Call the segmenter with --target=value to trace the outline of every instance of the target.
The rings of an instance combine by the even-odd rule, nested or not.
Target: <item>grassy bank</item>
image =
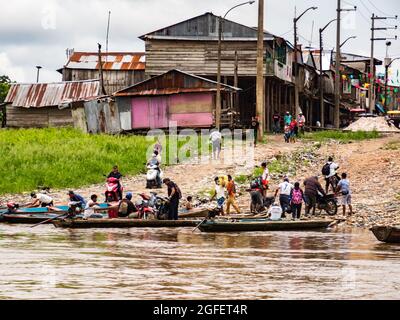
[[[73,129],[28,129],[24,130],[0,130],[0,173],[2,181],[0,185],[0,194],[27,192],[42,187],[47,187],[59,189],[68,188],[76,188],[104,181],[103,174],[109,174],[113,165],[118,165],[124,175],[134,175],[145,171],[146,153],[152,142],[146,140],[145,136],[123,136],[91,135],[85,134]],[[178,143],[180,147],[186,142],[182,141]],[[170,142],[168,140],[166,150]]]
[[[321,142],[329,140],[334,140],[342,142],[358,141],[374,139],[381,138],[380,134],[376,131],[369,132],[363,131],[352,132],[332,131],[318,131],[320,132],[306,133],[305,137],[303,135],[303,139],[311,140]]]

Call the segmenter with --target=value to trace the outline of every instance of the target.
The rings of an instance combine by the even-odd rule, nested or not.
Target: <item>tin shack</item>
[[[20,128],[36,128],[73,126],[74,122],[71,110],[83,106],[84,101],[90,100],[99,96],[100,84],[100,80],[89,80],[87,81],[78,81],[54,83],[17,84],[12,84],[8,94],[5,100],[6,105],[6,119],[7,127]]]
[[[150,129],[163,128],[167,128],[170,121],[176,122],[178,127],[191,128],[208,128],[213,126],[215,122],[215,113],[217,82],[175,69],[167,72],[120,91],[115,94],[120,116],[121,126],[123,131]],[[221,92],[222,98],[227,106],[232,105],[234,93],[240,91],[240,89],[227,85],[221,83]]]

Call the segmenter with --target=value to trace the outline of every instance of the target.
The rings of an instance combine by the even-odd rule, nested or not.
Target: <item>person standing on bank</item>
[[[302,206],[304,199],[304,193],[302,189],[300,187],[300,183],[296,182],[290,196],[291,201],[290,203],[292,211],[292,220],[300,219],[301,218],[301,214]]]
[[[275,113],[273,116],[273,130],[274,134],[277,134],[281,131],[280,128],[281,115],[280,117],[279,113]]]
[[[289,126],[290,126],[290,125],[292,121],[292,116],[289,111],[287,111],[285,116],[284,117],[284,125]]]
[[[280,199],[279,197],[281,208],[282,208],[283,218],[290,207],[290,197],[291,193],[294,188],[294,186],[289,182],[289,178],[285,176],[284,180],[279,186],[275,193],[275,199],[277,196],[279,192],[280,196]]]
[[[213,160],[219,160],[222,146],[222,135],[217,129],[213,129],[210,135],[210,140],[212,144],[212,156]]]
[[[235,210],[236,210],[237,214],[239,214],[241,213],[236,201],[236,185],[231,175],[228,175],[228,183],[226,188],[227,188],[228,197],[227,204],[227,211],[226,209],[227,215],[230,215],[230,208],[232,205]]]
[[[180,190],[176,183],[175,183],[168,178],[167,178],[163,180],[163,182],[167,187],[168,191],[168,195],[170,203],[169,220],[178,220],[179,218],[178,216],[179,202],[182,197],[181,191]]]
[[[326,194],[319,181],[317,176],[307,178],[304,182],[305,189],[304,193],[306,205],[305,213],[306,217],[309,217],[310,213],[311,209],[312,211],[312,215],[315,216],[315,214],[317,202],[318,193],[320,193],[324,196],[326,196]]]
[[[260,125],[259,118],[257,116],[252,118],[251,127],[254,133],[254,146],[257,146],[258,137],[258,133]]]
[[[346,216],[346,206],[348,206],[350,211],[350,216],[353,215],[353,210],[352,206],[351,195],[350,182],[347,176],[347,173],[342,173],[341,178],[342,178],[339,182],[336,191],[340,195],[339,200],[340,198],[339,204],[343,206],[343,216]]]

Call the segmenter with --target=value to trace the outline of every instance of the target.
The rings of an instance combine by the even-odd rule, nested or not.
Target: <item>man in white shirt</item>
[[[86,219],[96,214],[95,209],[99,209],[100,207],[97,201],[98,198],[97,195],[92,195],[91,198],[92,199],[88,201],[85,208],[84,217]]]
[[[32,192],[31,195],[32,200],[31,204],[26,208],[45,207],[53,207],[53,199],[48,195],[41,193],[35,194],[37,193]]]
[[[275,197],[277,197],[278,193],[280,194],[280,199],[279,197],[281,208],[282,208],[283,216],[285,216],[285,214],[288,210],[290,206],[290,197],[291,193],[294,188],[294,185],[290,183],[289,178],[285,176],[284,180],[279,186],[275,193]]]
[[[274,203],[276,204],[272,205],[268,212],[269,215],[271,220],[276,221],[281,219],[282,217],[282,212],[283,214],[282,208],[278,205],[280,204]]]
[[[215,181],[215,189],[213,197],[211,199],[212,202],[215,198],[217,201],[218,209],[222,210],[221,211],[221,214],[224,215],[224,209],[223,211],[225,200],[226,200],[225,191],[225,186],[220,183],[220,179],[217,177],[213,180]]]
[[[222,140],[222,134],[216,129],[215,129],[211,132],[210,137],[210,139],[212,143],[212,148],[213,158],[214,160],[218,159],[219,161],[220,157]]]
[[[267,191],[269,183],[269,170],[267,166],[267,162],[263,162],[261,165],[263,172],[261,179],[262,179],[262,193],[264,199],[267,195]]]
[[[337,170],[339,169],[339,165],[335,163],[333,157],[329,157],[328,161],[325,165],[327,168],[329,165],[329,174],[326,174],[325,176],[326,186],[325,190],[327,194],[329,190],[329,186],[332,185],[333,190],[335,191],[337,187],[337,184],[340,179],[337,175]]]

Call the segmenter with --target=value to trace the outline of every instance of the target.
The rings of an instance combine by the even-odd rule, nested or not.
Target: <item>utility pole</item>
[[[106,59],[108,58],[109,42],[110,25],[111,13],[111,11],[109,11],[108,16],[107,32],[106,37],[106,50],[107,56],[106,54]]]
[[[106,95],[107,95],[104,84],[104,80],[103,67],[102,57],[101,48],[102,48],[101,44],[98,43],[98,53],[99,67],[100,85],[101,94]]]
[[[334,126],[337,130],[340,128],[340,110],[341,88],[341,78],[340,76],[341,58],[341,12],[348,11],[346,12],[352,11],[356,11],[358,7],[354,6],[354,9],[342,9],[341,4],[341,0],[337,0],[337,30],[336,47],[335,70],[335,98],[334,121]]]
[[[332,19],[324,28],[319,29],[320,41],[320,74],[319,78],[320,94],[320,112],[321,116],[320,117],[321,127],[324,128],[325,126],[325,117],[324,98],[324,93],[323,72],[323,60],[322,62],[324,48],[323,47],[323,33],[328,26],[335,21],[336,21],[336,19]]]
[[[37,70],[37,81],[35,82],[39,83],[40,70],[42,69],[42,66],[36,66]]]
[[[259,0],[258,15],[258,31],[257,54],[257,71],[256,94],[256,113],[259,119],[259,131],[258,138],[259,136],[259,141],[263,141],[264,134],[265,128],[265,111],[264,78],[264,0]]]
[[[238,53],[239,52],[235,51],[235,58],[234,77],[234,87],[238,88],[239,84],[239,79],[238,74],[239,68]],[[235,94],[234,105],[234,109],[235,111],[239,111],[239,92],[236,92]]]
[[[372,19],[371,36],[371,48],[370,71],[370,76],[369,99],[369,112],[372,114],[375,106],[375,84],[376,72],[375,68],[374,47],[374,41],[384,41],[392,39],[397,40],[397,36],[394,38],[375,38],[375,31],[390,30],[397,30],[397,26],[391,27],[381,27],[375,28],[375,20],[385,20],[392,19],[397,20],[398,16],[390,17],[379,17],[372,13],[371,21]]]
[[[336,54],[335,77],[335,98],[334,121],[334,127],[338,129],[339,129],[340,125],[340,76],[341,54],[340,50],[341,38],[341,0],[337,0],[337,27],[336,50]]]
[[[222,19],[223,18],[219,17],[217,18],[218,22],[218,57],[217,78],[217,84],[216,105],[216,128],[220,131],[221,111],[221,54],[222,50],[221,46],[222,38]]]
[[[299,93],[298,64],[297,57],[298,59],[298,50],[297,45],[298,47],[297,27],[297,23],[301,18],[306,13],[311,10],[316,10],[319,8],[317,7],[311,7],[307,9],[301,14],[293,19],[294,27],[294,65],[295,85],[295,110],[296,118],[297,118],[300,112]]]
[[[220,131],[221,123],[221,70],[222,48],[222,44],[223,26],[223,22],[228,14],[233,10],[237,8],[248,4],[251,5],[256,2],[253,0],[251,1],[247,1],[234,6],[227,11],[223,18],[219,17],[217,18],[218,36],[218,47],[217,60],[218,58],[217,67],[217,82],[216,105],[216,128]]]

